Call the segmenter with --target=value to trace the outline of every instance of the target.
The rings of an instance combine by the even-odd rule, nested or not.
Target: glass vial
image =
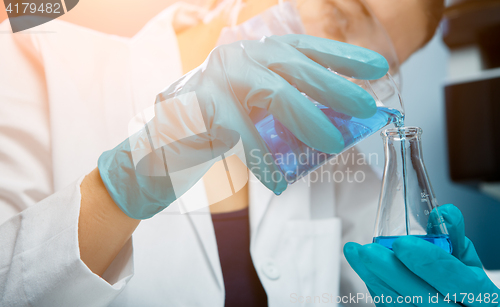
[[[398,237],[408,235],[417,236],[438,246],[451,253],[452,248],[448,233],[442,217],[438,210],[438,204],[428,177],[422,156],[421,141],[422,129],[418,127],[401,127],[382,131],[381,135],[383,139],[385,155],[385,162],[383,178],[373,242],[381,244],[392,249],[392,244]]]

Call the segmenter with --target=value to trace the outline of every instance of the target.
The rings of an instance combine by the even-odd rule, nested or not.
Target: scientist
[[[260,172],[276,170],[273,164],[259,165],[248,178],[247,166],[230,156],[218,170],[211,167],[200,182],[201,171],[181,172],[174,184],[170,181],[178,164],[196,165],[201,149],[179,141],[179,150],[168,151],[176,165],[162,172],[152,168],[164,152],[150,149],[154,154],[142,154],[149,141],[167,144],[167,139],[181,139],[178,133],[197,129],[196,114],[202,114],[204,127],[211,126],[206,138],[221,131],[237,131],[246,150],[258,148],[263,156],[268,151],[252,123],[263,114],[273,114],[304,143],[326,152],[337,152],[344,146],[336,129],[291,85],[335,109],[354,116],[367,117],[374,113],[374,103],[366,92],[325,70],[325,66],[358,78],[377,79],[389,69],[385,59],[372,51],[324,39],[329,19],[304,16],[329,16],[315,11],[320,0],[311,0],[299,6],[302,17],[288,4],[275,1],[154,1],[147,2],[86,0],[60,19],[52,21],[25,33],[11,34],[8,20],[0,25],[0,156],[0,306],[295,306],[294,297],[366,292],[363,284],[342,256],[342,245],[349,241],[370,242],[380,180],[368,165],[343,164],[330,166],[331,171],[360,170],[367,174],[363,182],[300,182],[288,187],[283,181],[263,178]],[[373,0],[367,1],[393,41],[398,57],[403,61],[432,37],[442,10],[442,0]],[[396,278],[381,291],[378,281],[387,278],[366,262],[373,248],[347,244],[345,256],[373,293],[400,292]],[[397,253],[382,264],[403,272],[410,282],[417,278],[399,266],[401,260],[411,269],[412,260]],[[230,167],[233,196],[221,198],[221,185]],[[253,36],[267,38],[222,45],[210,53],[219,42],[233,42]],[[156,97],[155,118],[146,116]],[[234,22],[232,28],[226,28],[228,10]],[[280,35],[300,32],[303,26],[309,35]],[[418,285],[428,291],[425,277]],[[221,134],[226,142],[231,135]]]

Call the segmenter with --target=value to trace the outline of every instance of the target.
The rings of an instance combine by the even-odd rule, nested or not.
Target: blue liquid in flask
[[[451,241],[448,235],[414,235],[414,237],[420,238],[433,244],[443,249],[448,253],[452,254],[452,246]],[[377,243],[382,245],[392,250],[392,245],[396,239],[404,236],[381,236],[373,238],[373,243]]]
[[[273,156],[275,162],[280,169],[288,183],[293,183],[301,177],[316,169],[330,159],[336,156],[336,154],[327,154],[314,149],[306,145],[295,137],[289,130],[271,115],[256,124],[257,129],[264,140]],[[389,124],[393,123],[397,126],[401,126],[403,121],[404,117],[398,110],[384,107],[378,107],[375,115],[366,119],[361,119],[353,117],[337,112],[322,105],[318,104],[317,106],[328,118],[342,134],[344,141],[344,150],[348,149]]]

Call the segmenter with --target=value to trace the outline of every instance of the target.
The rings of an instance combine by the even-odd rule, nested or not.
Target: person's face
[[[433,32],[437,26],[443,7],[443,0],[330,0],[296,0],[305,27],[308,34],[355,44],[370,48],[368,41],[381,41],[381,27],[377,23],[381,24],[391,39],[399,59],[402,62],[412,53],[422,46]],[[374,15],[376,20],[370,17]]]

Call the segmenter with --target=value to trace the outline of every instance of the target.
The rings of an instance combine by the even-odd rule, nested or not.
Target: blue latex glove
[[[463,217],[459,209],[452,205],[445,205],[438,208],[443,217],[452,242],[453,254],[449,254],[442,249],[422,239],[410,236],[398,238],[393,244],[394,252],[381,245],[374,243],[362,246],[356,243],[347,243],[344,247],[345,256],[351,266],[366,284],[372,296],[385,297],[384,303],[380,302],[376,306],[388,306],[386,297],[390,296],[392,301],[397,303],[397,296],[422,297],[422,303],[415,299],[405,305],[427,306],[458,305],[473,306],[486,305],[497,306],[500,302],[500,290],[493,284],[484,271],[480,260],[471,241],[464,234],[464,222]],[[437,297],[437,301],[429,302],[429,297]]]
[[[383,77],[388,70],[388,63],[381,55],[363,48],[335,41],[304,35],[287,35],[264,38],[259,41],[241,41],[215,48],[204,63],[178,80],[157,96],[153,119],[148,119],[147,127],[141,129],[115,148],[102,154],[97,164],[103,181],[114,202],[129,216],[138,219],[148,218],[165,208],[195,184],[211,166],[206,163],[206,156],[217,157],[236,145],[241,140],[244,149],[246,164],[265,186],[278,194],[286,190],[287,184],[284,178],[266,176],[265,172],[273,174],[280,171],[273,162],[269,163],[269,151],[254,125],[253,113],[262,117],[271,114],[285,126],[300,140],[309,146],[327,153],[339,153],[344,147],[342,135],[321,111],[300,92],[305,93],[317,101],[339,112],[360,118],[370,117],[376,113],[376,102],[363,88],[325,69],[330,68],[340,74],[360,79],[377,79]],[[143,154],[152,148],[150,154]]]

